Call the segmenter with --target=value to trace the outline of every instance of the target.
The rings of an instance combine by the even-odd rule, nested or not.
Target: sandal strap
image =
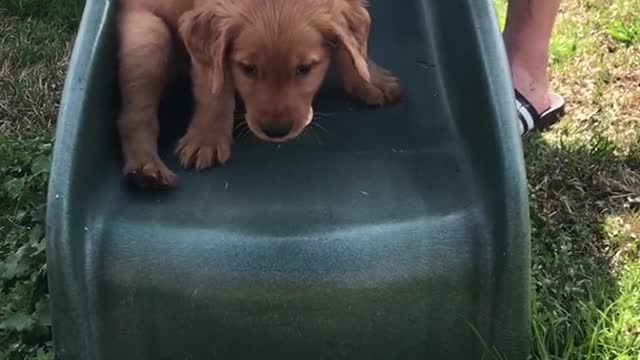
[[[516,106],[520,123],[519,125],[521,134],[529,132],[535,129],[537,124],[540,124],[541,120],[540,114],[536,110],[534,107],[519,91],[515,90]]]

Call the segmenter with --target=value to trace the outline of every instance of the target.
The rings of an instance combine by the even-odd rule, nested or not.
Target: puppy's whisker
[[[316,141],[317,141],[318,145],[323,145],[323,142],[321,136],[313,132],[311,132],[312,135]]]
[[[315,127],[306,127],[301,134],[301,138],[302,136],[303,135],[310,134],[314,139],[317,143],[318,145],[322,145],[323,144],[321,136],[314,131]]]
[[[320,120],[332,117],[333,116],[334,116],[333,114],[325,115],[316,115],[318,114],[314,115],[313,120]]]
[[[239,136],[238,135],[238,140],[242,140],[244,138],[251,132],[250,128],[246,127],[248,128],[243,129]]]
[[[328,117],[337,115],[334,113],[328,113],[317,112],[317,113],[313,114],[318,116],[321,117]]]
[[[234,138],[237,140],[241,140],[245,133],[250,130],[247,125],[246,127],[239,126],[233,131],[234,135]]]
[[[245,126],[249,126],[248,125],[246,121],[243,121],[239,123],[234,127],[234,131],[236,131],[240,129]]]
[[[328,135],[329,134],[328,130],[318,123],[314,122],[312,122],[311,125],[315,128],[317,128],[324,132],[324,133]]]

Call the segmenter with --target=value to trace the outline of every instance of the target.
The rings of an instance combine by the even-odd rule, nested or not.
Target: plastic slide
[[[115,126],[118,102],[115,31],[116,1],[88,0],[71,60],[60,109],[48,203],[48,264],[55,348],[60,360],[305,359],[490,359],[497,353],[509,359],[524,359],[529,353],[530,315],[530,236],[525,171],[507,62],[492,4],[489,0],[371,0],[370,9],[373,22],[370,43],[371,57],[399,77],[405,95],[397,105],[371,109],[347,97],[335,79],[330,77],[315,100],[316,124],[295,141],[279,145],[260,142],[251,135],[239,136],[233,148],[233,159],[228,165],[203,172],[181,170],[172,151],[190,115],[191,99],[187,88],[176,87],[160,108],[162,158],[179,177],[177,189],[167,192],[134,192],[122,181],[120,153]]]

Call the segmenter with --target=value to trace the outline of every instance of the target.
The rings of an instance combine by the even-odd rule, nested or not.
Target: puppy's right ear
[[[213,94],[218,94],[222,90],[225,78],[225,60],[228,43],[230,42],[229,19],[218,15],[214,9],[197,9],[185,12],[180,18],[178,25],[178,31],[195,66],[200,66],[210,74],[210,80],[211,90]]]

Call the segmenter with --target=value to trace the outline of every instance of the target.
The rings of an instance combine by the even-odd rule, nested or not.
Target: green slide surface
[[[133,192],[123,183],[115,123],[118,107],[115,30],[116,1],[88,0],[81,23],[61,103],[49,193],[47,225],[49,279],[56,353],[62,360],[185,359],[479,359],[496,349],[509,359],[525,359],[529,350],[530,312],[530,240],[525,171],[507,62],[491,2],[487,0],[371,0],[370,57],[399,77],[405,95],[397,105],[377,109],[366,107],[347,97],[334,78],[329,78],[315,101],[318,128],[311,129],[298,140],[278,146],[257,141],[250,134],[235,142],[232,161],[227,166],[200,173],[181,170],[172,151],[188,120],[191,100],[185,88],[176,88],[160,109],[162,158],[179,177],[177,190],[161,193]]]

